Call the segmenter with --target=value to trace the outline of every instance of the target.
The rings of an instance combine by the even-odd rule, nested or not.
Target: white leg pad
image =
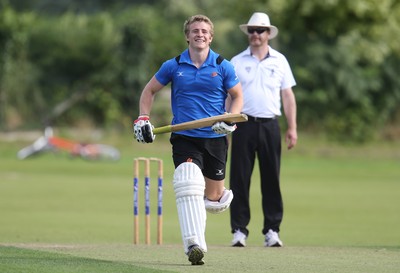
[[[203,175],[200,169],[196,164],[188,162],[184,162],[175,169],[173,181],[178,214],[184,248],[186,254],[190,245],[199,245],[206,253],[207,247],[205,239],[206,217],[206,213],[204,201],[204,195],[205,183]]]
[[[211,201],[206,198],[205,199],[205,207],[208,212],[216,214],[225,211],[228,207],[229,209],[230,204],[233,199],[233,192],[230,190],[224,189],[223,195],[219,201]]]

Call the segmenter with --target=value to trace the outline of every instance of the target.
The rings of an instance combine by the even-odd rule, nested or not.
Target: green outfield
[[[23,161],[16,159],[17,151],[27,145],[29,141],[0,139],[0,272],[161,272],[165,270],[171,272],[237,272],[398,272],[400,262],[400,143],[376,143],[365,146],[346,147],[303,136],[293,152],[284,151],[282,169],[282,187],[285,204],[285,213],[281,234],[285,247],[278,249],[263,248],[262,221],[258,176],[255,171],[251,195],[252,201],[252,216],[247,248],[241,249],[228,247],[232,238],[229,225],[229,213],[214,215],[208,214],[206,235],[209,248],[206,258],[206,265],[201,267],[191,267],[183,254],[171,180],[173,169],[167,136],[158,137],[153,144],[137,144],[128,134],[124,136],[108,135],[100,140],[119,147],[123,153],[119,162],[89,162],[63,154],[46,154]],[[132,184],[133,176],[133,157],[146,156],[163,158],[165,166],[163,196],[164,246],[155,246],[156,216],[152,214],[152,246],[133,246]],[[156,213],[156,172],[152,176],[153,186],[151,210]],[[140,205],[143,212],[143,186]],[[141,227],[143,232],[145,220],[141,217]]]

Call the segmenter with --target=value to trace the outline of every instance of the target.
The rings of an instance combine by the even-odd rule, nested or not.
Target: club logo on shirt
[[[250,73],[251,69],[251,67],[245,67],[246,72]]]
[[[211,77],[215,77],[219,74],[217,72],[212,72]]]

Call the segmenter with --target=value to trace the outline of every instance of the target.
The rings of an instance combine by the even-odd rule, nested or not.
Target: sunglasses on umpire
[[[257,32],[259,34],[260,34],[266,31],[269,31],[269,28],[248,28],[247,30],[249,34],[254,34],[252,33]]]

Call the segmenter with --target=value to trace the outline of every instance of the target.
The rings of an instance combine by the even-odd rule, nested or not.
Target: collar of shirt
[[[211,49],[210,48],[207,58],[203,64],[202,66],[212,66],[216,67],[217,66],[216,59],[217,59],[219,55],[216,53]],[[193,63],[189,55],[189,51],[187,48],[185,51],[181,53],[181,57],[179,61],[179,63],[185,63],[193,65]]]
[[[278,52],[272,48],[273,47],[268,46],[269,49],[267,55],[263,60],[267,59],[269,57],[276,57],[277,55],[276,53]],[[250,46],[246,49],[245,54],[246,55],[252,56],[251,49],[250,51]]]

